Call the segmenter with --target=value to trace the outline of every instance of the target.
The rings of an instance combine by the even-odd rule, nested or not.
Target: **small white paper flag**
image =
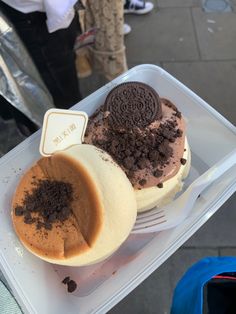
[[[45,113],[42,131],[40,146],[39,150],[41,155],[48,157],[57,151],[65,150],[67,148],[76,144],[81,144],[83,141],[88,119],[87,113],[81,111],[77,111],[57,109],[50,109]]]

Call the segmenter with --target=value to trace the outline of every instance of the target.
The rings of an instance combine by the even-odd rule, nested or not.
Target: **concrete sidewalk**
[[[159,65],[172,74],[199,95],[234,124],[236,123],[236,0],[231,0],[232,12],[222,13],[205,13],[202,9],[200,0],[154,0],[155,8],[150,14],[143,16],[125,16],[126,22],[131,25],[132,31],[125,39],[129,67],[144,63],[151,63]],[[151,313],[162,314],[169,313],[173,291],[177,282],[183,274],[193,263],[206,256],[236,255],[236,193],[222,207],[204,226],[156,271],[129,295],[108,313],[136,314]],[[0,119],[0,155],[4,154],[23,139],[16,129],[13,122],[6,123]],[[105,80],[98,73],[80,82],[84,97],[104,84]]]

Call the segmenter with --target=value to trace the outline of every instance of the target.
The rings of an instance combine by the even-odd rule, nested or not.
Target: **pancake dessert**
[[[136,201],[132,186],[124,172],[113,160],[110,155],[95,146],[82,144],[73,146],[64,151],[58,152],[49,157],[43,157],[26,172],[19,182],[12,201],[12,219],[15,230],[20,240],[29,251],[46,261],[57,264],[72,266],[88,265],[103,260],[114,252],[127,238],[136,220],[137,210]]]
[[[177,192],[181,191],[184,179],[188,175],[190,167],[191,157],[186,135],[186,125],[183,116],[176,106],[169,100],[165,98],[160,98],[156,91],[149,85],[139,82],[128,82],[119,85],[112,89],[108,95],[103,105],[90,117],[85,137],[85,143],[94,145],[102,149],[112,156],[112,157],[123,170],[129,179],[134,189],[139,212],[150,209],[155,206],[163,206],[172,200]]]

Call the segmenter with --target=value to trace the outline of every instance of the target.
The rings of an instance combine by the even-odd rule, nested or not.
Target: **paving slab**
[[[199,8],[193,8],[192,11],[195,25],[201,57],[204,60],[220,60],[235,59],[236,57],[235,53],[236,49],[236,12],[218,13],[208,13],[204,12]]]
[[[195,92],[236,126],[236,105],[235,107],[236,91],[235,85],[236,79],[236,61],[229,62],[225,61],[221,62],[217,61],[218,62],[196,62],[168,63],[164,63],[163,67],[170,73]]]
[[[195,60],[199,57],[197,46],[195,40],[191,14],[190,9],[186,8],[165,8],[157,11],[153,10],[150,14],[141,16],[129,15],[125,17],[126,22],[132,27],[132,33],[129,34],[125,42],[126,45],[128,62],[141,63],[154,63],[162,61]]]
[[[128,67],[129,69],[133,68],[133,67],[144,63],[135,62],[137,63],[131,61],[131,62],[128,63]],[[160,62],[154,62],[156,63],[152,62],[151,64],[158,65],[156,66],[162,67],[162,63]],[[145,62],[148,63],[150,62]]]
[[[236,247],[236,230],[235,226],[236,218],[236,192],[231,197],[211,218],[184,244],[184,247]]]
[[[108,313],[113,314],[119,313],[126,314],[134,313],[147,314],[169,314],[172,301],[173,292],[176,285],[179,280],[190,266],[201,259],[207,256],[218,256],[218,249],[194,249],[184,248],[179,250],[174,254],[157,270],[130,294],[111,310]]]
[[[219,251],[219,255],[222,256],[231,256],[236,257],[236,249],[235,247],[233,248],[220,248]]]
[[[94,92],[101,87],[105,85],[108,81],[103,75],[95,72],[93,72],[92,75],[89,76],[85,78],[80,79],[80,88],[83,98],[87,97],[89,95]],[[141,64],[138,62],[134,62],[131,60],[128,64],[128,69],[130,69],[135,66]],[[160,66],[160,62],[156,62],[153,64]]]
[[[111,310],[107,313],[114,314],[123,314],[134,313],[138,314],[149,313],[161,313],[165,314],[169,313],[170,306],[172,297],[172,292],[170,288],[170,278],[168,273],[168,269],[166,263],[155,272],[139,286],[117,305]]]
[[[201,0],[156,0],[157,4],[157,6],[161,8],[174,7],[191,7],[200,6],[201,4]]]
[[[231,3],[234,9],[236,8],[236,0],[230,0]]]
[[[105,77],[102,74],[94,72],[91,75],[85,78],[83,78],[79,79],[80,89],[83,99],[101,87],[108,82]]]
[[[217,256],[219,255],[218,248],[196,248],[198,249],[190,248],[183,248],[179,249],[174,255],[173,254],[167,262],[168,270],[166,267],[166,269],[169,273],[172,292],[173,293],[177,283],[187,270],[195,263],[199,261],[199,260],[208,256]]]

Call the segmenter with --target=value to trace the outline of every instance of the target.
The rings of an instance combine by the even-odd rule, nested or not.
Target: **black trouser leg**
[[[22,113],[9,103],[5,98],[0,95],[0,115],[4,120],[8,120],[13,118],[16,122],[17,126],[20,131],[24,136],[28,136],[36,131],[39,128]]]
[[[62,29],[52,33],[48,33],[46,22],[46,14],[41,12],[36,12],[25,14],[15,10],[2,2],[0,2],[0,7],[15,27],[16,30],[32,58],[44,82],[52,96],[56,107],[63,108],[68,108],[78,102],[81,98],[75,64],[75,55],[73,48],[76,36],[80,32],[78,18],[77,15],[67,29]]]

